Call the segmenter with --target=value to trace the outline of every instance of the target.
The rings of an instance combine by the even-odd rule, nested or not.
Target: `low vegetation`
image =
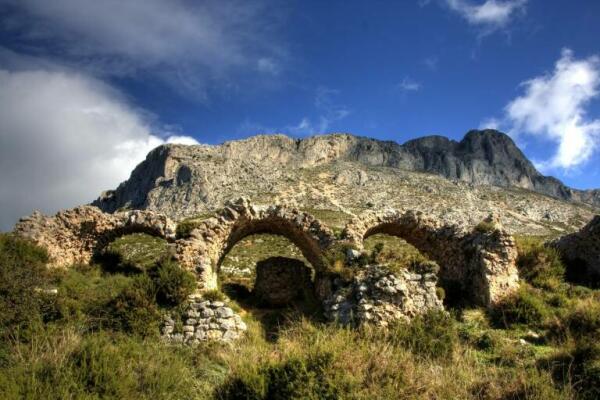
[[[491,310],[477,308],[434,312],[383,329],[374,327],[351,329],[300,318],[284,310],[289,321],[278,331],[277,340],[267,340],[261,320],[234,304],[250,327],[245,339],[230,345],[208,343],[195,347],[167,345],[157,336],[161,314],[178,307],[192,289],[193,279],[168,257],[158,257],[141,268],[123,268],[105,265],[82,265],[63,270],[46,271],[47,253],[26,241],[9,235],[0,235],[0,398],[7,399],[100,399],[396,399],[596,399],[600,397],[600,291],[566,283],[562,276],[560,262],[542,247],[520,243],[519,267],[525,280],[520,291]],[[369,247],[367,257],[381,257],[389,243],[375,251]],[[415,258],[393,258],[413,261],[396,264],[410,268]],[[210,298],[224,299],[219,291]]]

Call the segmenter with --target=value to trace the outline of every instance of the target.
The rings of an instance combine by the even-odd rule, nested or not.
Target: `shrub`
[[[204,219],[208,218],[211,214],[204,214],[182,220],[177,225],[176,232],[176,236],[178,239],[185,238],[189,237],[192,231],[197,228],[200,227]]]
[[[444,288],[440,287],[436,287],[436,296],[437,296],[439,300],[443,301],[444,300],[446,296]]]
[[[186,399],[208,398],[209,393],[195,375],[191,358],[185,349],[180,351],[157,343],[119,334],[96,333],[80,337],[67,329],[54,332],[48,332],[39,336],[39,345],[19,348],[20,354],[9,368],[2,369],[0,376],[0,394],[3,399]]]
[[[348,392],[347,388],[343,388],[343,382],[338,382],[328,378],[331,373],[333,356],[329,353],[322,353],[305,357],[292,357],[282,363],[265,366],[255,371],[248,371],[244,374],[229,378],[217,391],[217,398],[225,400],[250,399],[269,399],[276,400],[299,399],[338,399],[343,392]]]
[[[526,324],[535,326],[539,326],[549,314],[549,310],[537,293],[533,290],[523,286],[515,293],[507,297],[493,307],[490,311],[490,316],[493,323],[497,326],[508,328],[515,324]]]
[[[395,345],[409,348],[412,352],[421,357],[439,360],[447,360],[451,359],[456,345],[458,341],[458,331],[454,319],[446,312],[434,310],[422,315],[417,316],[409,323],[398,322],[389,329],[389,340]]]
[[[224,294],[219,290],[214,289],[216,290],[209,290],[203,293],[202,295],[204,299],[211,301],[224,301],[226,298]]]
[[[540,240],[529,239],[525,240],[522,239],[518,241],[518,253],[517,266],[519,270],[520,276],[535,287],[552,290],[557,289],[564,278],[565,274],[565,268],[560,258],[559,254],[555,249],[544,246]]]
[[[496,227],[493,222],[485,221],[483,221],[474,227],[475,231],[483,233],[490,233],[496,230]]]
[[[155,302],[156,294],[154,283],[147,275],[140,275],[133,280],[131,284],[127,287],[115,298],[107,305],[109,316],[108,322],[111,328],[116,330],[125,332],[144,337],[151,336],[155,336],[158,332],[160,318],[161,316]]]
[[[16,331],[21,328],[26,328],[34,321],[42,318],[40,306],[43,299],[43,290],[48,284],[48,277],[45,265],[48,261],[47,252],[30,241],[11,234],[0,234],[0,334],[5,334]]]
[[[597,342],[597,338],[587,339],[576,341],[574,347],[570,350],[563,351],[545,361],[550,368],[555,381],[565,386],[571,386],[573,390],[577,393],[577,398],[583,400],[594,400],[600,398],[600,346]]]
[[[196,279],[191,273],[183,269],[173,260],[162,260],[149,273],[152,279],[157,302],[164,305],[175,306],[185,301],[189,295],[193,292],[196,287]]]
[[[579,340],[583,339],[587,337],[592,338],[596,338],[600,337],[600,303],[592,299],[581,301],[574,307],[570,310],[561,318],[562,324],[567,331],[568,335]]]
[[[440,267],[436,262],[427,260],[413,260],[409,266],[409,270],[414,272],[418,274],[438,274]]]

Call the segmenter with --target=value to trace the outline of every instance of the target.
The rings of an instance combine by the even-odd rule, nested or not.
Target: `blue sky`
[[[378,1],[175,1],[59,0],[50,2],[27,0],[0,0],[0,151],[3,187],[0,191],[0,205],[6,212],[0,223],[3,228],[35,207],[49,212],[92,200],[101,190],[116,187],[152,147],[165,142],[216,143],[260,133],[282,132],[299,138],[317,133],[346,132],[401,142],[424,135],[439,134],[459,140],[469,129],[493,125],[510,134],[542,171],[578,188],[600,188],[600,22],[600,2],[593,0],[428,0]]]

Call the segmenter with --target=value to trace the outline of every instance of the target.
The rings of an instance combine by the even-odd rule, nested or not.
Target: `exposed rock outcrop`
[[[550,245],[558,249],[567,267],[567,275],[576,280],[588,283],[600,284],[600,215],[598,215],[579,231],[562,237],[550,243]]]

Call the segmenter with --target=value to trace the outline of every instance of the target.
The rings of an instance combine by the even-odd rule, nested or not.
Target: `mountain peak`
[[[308,168],[335,163],[351,162],[370,167],[386,167],[399,170],[432,173],[448,179],[476,185],[486,185],[527,189],[564,200],[582,201],[594,205],[600,205],[600,193],[593,191],[582,192],[570,189],[557,179],[541,175],[508,135],[496,130],[470,130],[459,142],[442,136],[428,136],[408,141],[402,145],[392,141],[386,141],[345,133],[335,133],[296,139],[282,134],[253,136],[245,139],[229,141],[217,146],[201,145],[184,146],[178,145],[163,145],[151,151],[145,160],[134,169],[129,180],[123,183],[115,190],[104,193],[94,204],[106,211],[112,212],[122,207],[146,208],[151,205],[158,187],[165,197],[170,187],[190,183],[186,198],[198,197],[207,201],[225,185],[243,178],[247,171],[260,171],[259,175],[268,181],[272,175],[280,174],[287,169]]]

